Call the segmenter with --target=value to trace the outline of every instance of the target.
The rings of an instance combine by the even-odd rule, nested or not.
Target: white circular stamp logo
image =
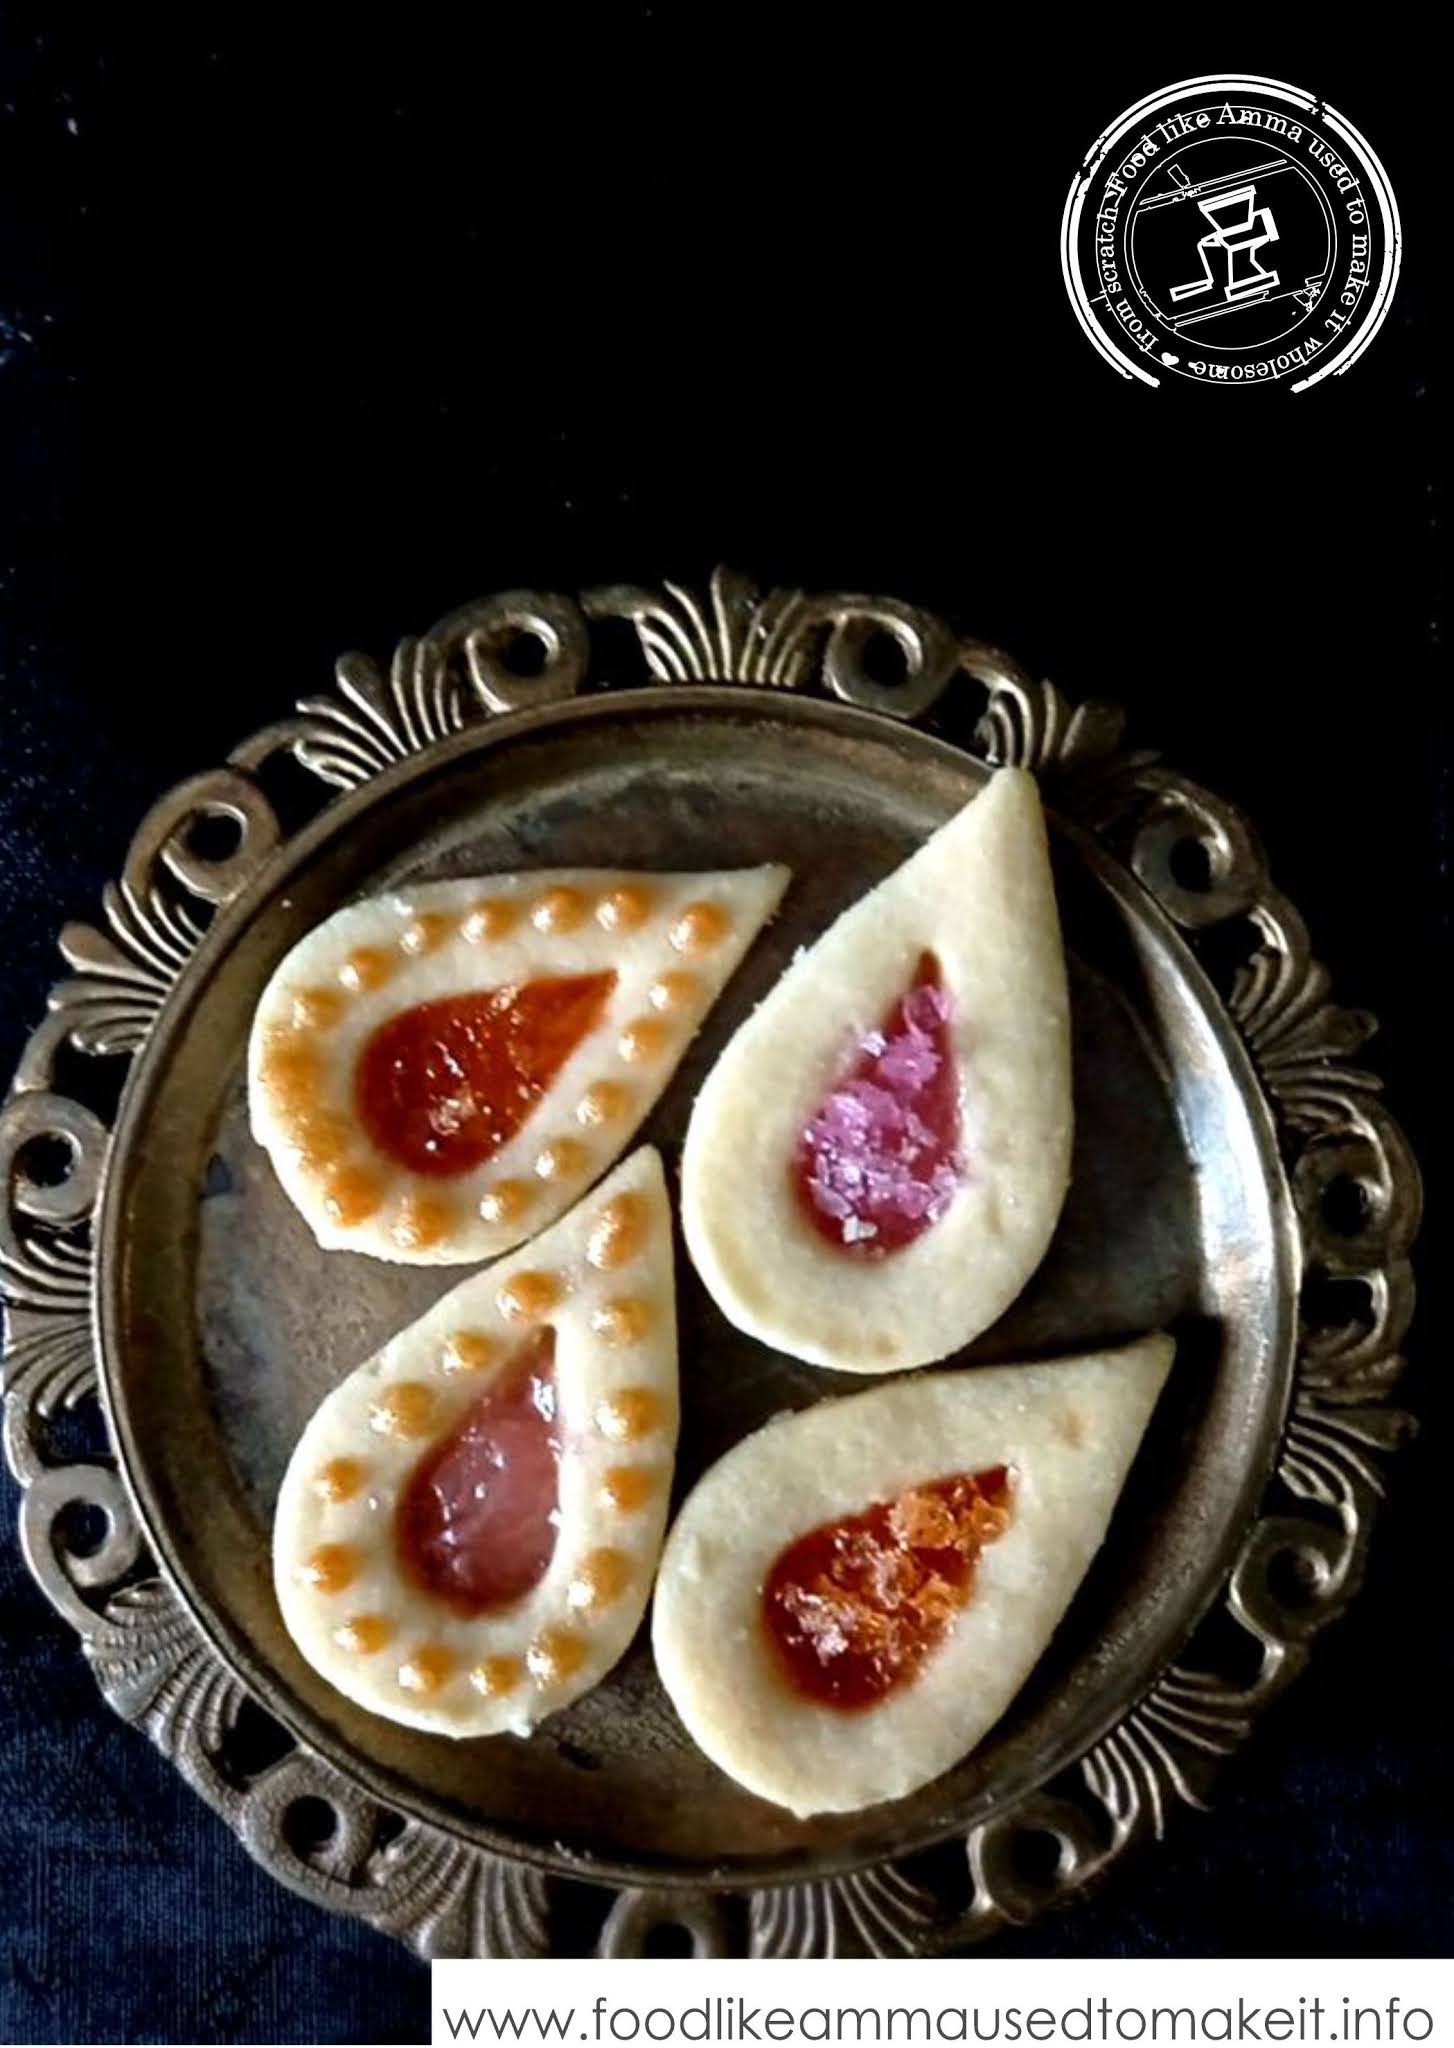
[[[1348,369],[1368,345],[1386,316],[1398,276],[1401,239],[1397,207],[1383,167],[1361,134],[1321,99],[1277,81],[1252,75],[1219,75],[1186,80],[1138,102],[1098,139],[1072,185],[1061,228],[1064,278],[1080,323],[1098,351],[1123,375],[1157,387],[1167,376],[1220,386],[1287,383],[1295,393]]]

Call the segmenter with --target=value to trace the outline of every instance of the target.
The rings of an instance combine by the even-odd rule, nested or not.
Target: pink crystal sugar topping
[[[862,1036],[852,1063],[803,1130],[794,1163],[794,1177],[805,1212],[822,1235],[844,1250],[861,1257],[876,1257],[909,1244],[944,1215],[961,1182],[959,1086],[948,1028],[952,1004],[933,953],[920,957],[914,980],[880,1029]]]

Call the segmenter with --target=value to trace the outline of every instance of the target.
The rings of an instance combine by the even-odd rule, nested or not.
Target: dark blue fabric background
[[[90,911],[148,800],[322,681],[343,645],[377,651],[477,591],[672,575],[698,581],[720,554],[765,579],[903,590],[1011,647],[1074,693],[1120,696],[1142,739],[1250,809],[1346,1000],[1378,1009],[1391,1099],[1433,1169],[1447,1152],[1448,730],[1436,691],[1434,265],[1433,79],[1410,75],[1393,28],[1256,47],[1058,47],[1055,66],[983,52],[976,22],[787,51],[780,20],[632,7],[543,16],[524,38],[489,17],[472,40],[302,43],[199,24],[40,32],[0,11],[0,920],[0,1072],[42,1010],[60,921]],[[0,2039],[423,2040],[427,1978],[403,1952],[274,1888],[145,1743],[105,1715],[77,1652],[0,1539]],[[1071,1912],[998,1945],[1023,1954],[1448,1954],[1454,1872],[1450,1762],[1446,1310],[1429,1260],[1408,1396],[1427,1428],[1399,1468],[1364,1596],[1227,1777],[1224,1801]],[[1408,266],[1387,330],[1349,378],[1304,399],[1122,388],[1073,327],[1054,252],[1065,185],[1089,139],[1124,105],[1167,80],[1231,61],[1320,88],[1375,140],[1407,211]],[[1449,1224],[1436,1175],[1426,1245]]]

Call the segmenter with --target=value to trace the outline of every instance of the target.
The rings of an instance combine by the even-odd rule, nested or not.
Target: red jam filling
[[[970,1599],[979,1552],[1004,1532],[1010,1516],[1010,1481],[1005,1467],[994,1467],[975,1474],[955,1474],[910,1490],[863,1513],[821,1526],[795,1541],[778,1557],[763,1588],[763,1620],[786,1675],[796,1690],[818,1703],[845,1710],[870,1707],[911,1679]]]
[[[426,1454],[408,1481],[397,1508],[396,1534],[401,1561],[414,1582],[470,1616],[498,1609],[520,1599],[540,1581],[553,1555],[558,1535],[558,1471],[560,1447],[554,1367],[554,1332],[548,1328],[533,1336],[445,1439]]]
[[[819,1232],[837,1247],[861,1257],[877,1257],[907,1245],[932,1226],[949,1207],[961,1180],[959,1085],[948,1027],[952,1006],[934,953],[922,953],[913,982],[878,1030],[862,1037],[853,1063],[802,1131],[794,1163],[794,1179],[803,1210]]]
[[[468,1173],[493,1156],[522,1126],[576,1046],[599,1023],[617,977],[612,972],[531,981],[430,1002],[400,1012],[378,1028],[361,1050],[354,1079],[358,1112],[369,1137],[380,1151],[418,1174],[444,1176]]]

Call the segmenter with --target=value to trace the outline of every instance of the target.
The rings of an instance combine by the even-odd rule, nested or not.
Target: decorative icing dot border
[[[643,1293],[601,1292],[649,1252],[654,1226],[670,1228],[653,1195],[629,1186],[609,1194],[582,1222],[580,1259],[516,1269],[499,1280],[493,1305],[502,1332],[479,1327],[479,1313],[442,1334],[431,1371],[381,1376],[369,1399],[367,1423],[375,1439],[410,1449],[412,1469],[458,1423],[476,1376],[501,1370],[513,1353],[512,1337],[546,1324],[570,1307],[601,1352],[628,1354],[652,1334],[656,1309]],[[417,1699],[439,1700],[466,1681],[486,1700],[516,1693],[528,1679],[538,1696],[560,1690],[586,1666],[591,1651],[590,1623],[626,1597],[638,1573],[651,1568],[614,1543],[602,1542],[594,1524],[580,1552],[558,1575],[562,1605],[558,1617],[538,1622],[522,1652],[484,1649],[476,1660],[419,1630],[407,1613],[432,1596],[404,1583],[391,1553],[387,1575],[398,1583],[401,1611],[376,1593],[368,1610],[343,1613],[327,1635],[334,1648],[354,1660],[377,1657],[397,1643],[402,1628],[414,1638],[400,1655],[393,1674],[399,1691]],[[613,1449],[592,1490],[598,1511],[614,1520],[635,1516],[660,1499],[670,1471],[658,1462],[619,1463],[619,1446],[647,1446],[671,1424],[672,1405],[661,1388],[627,1380],[595,1398],[588,1439]],[[315,1534],[341,1522],[352,1530],[361,1496],[374,1514],[387,1513],[390,1532],[405,1477],[382,1477],[363,1456],[335,1452],[322,1462],[309,1481]],[[307,1545],[293,1568],[293,1579],[325,1610],[334,1610],[382,1554],[379,1535],[369,1544],[328,1533]],[[471,1622],[487,1643],[520,1602]],[[578,1442],[573,1455],[600,1457]]]
[[[527,890],[479,897],[458,913],[418,907],[408,896],[372,899],[399,919],[397,954],[380,945],[354,945],[345,952],[329,986],[314,966],[301,986],[279,993],[287,1014],[267,1026],[257,1076],[285,1145],[305,1179],[318,1185],[324,1215],[335,1229],[352,1231],[374,1221],[401,1185],[388,1226],[389,1238],[402,1253],[426,1252],[448,1241],[467,1207],[484,1223],[509,1230],[524,1223],[539,1197],[532,1180],[557,1192],[585,1187],[601,1162],[585,1137],[547,1129],[524,1167],[489,1180],[462,1203],[445,1187],[375,1153],[351,1103],[342,1099],[327,1071],[320,1043],[346,1023],[353,1001],[395,986],[413,961],[436,956],[450,944],[474,948],[514,938],[525,921],[544,939],[570,935],[592,920],[603,932],[628,936],[648,928],[654,916],[671,914],[667,946],[699,961],[719,950],[735,928],[732,910],[710,894],[671,908],[655,885],[621,876],[592,891],[555,881],[532,899]],[[709,1005],[709,991],[698,975],[665,965],[666,955],[645,996],[649,1010],[622,1020],[600,1044],[605,1063],[615,1059],[631,1078],[605,1072],[583,1090],[569,1112],[580,1132],[606,1131],[625,1123],[638,1099],[633,1077],[679,1053]],[[553,963],[543,958],[531,973],[548,976]],[[457,1176],[463,1182],[487,1170],[483,1165]],[[551,1098],[548,1089],[527,1123]]]

